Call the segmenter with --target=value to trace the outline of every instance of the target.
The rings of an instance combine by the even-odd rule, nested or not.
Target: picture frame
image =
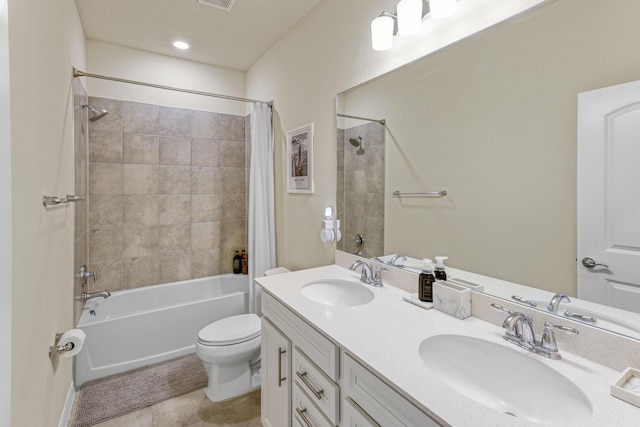
[[[288,193],[308,193],[310,194],[314,192],[313,172],[313,137],[314,129],[313,122],[304,126],[291,130],[287,132],[287,189]]]

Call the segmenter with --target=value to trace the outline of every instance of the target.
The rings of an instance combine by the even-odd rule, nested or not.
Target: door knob
[[[587,257],[586,257],[582,259],[582,265],[587,268],[591,269],[597,266],[599,266],[609,269],[608,265],[600,263],[596,263],[594,259]]]

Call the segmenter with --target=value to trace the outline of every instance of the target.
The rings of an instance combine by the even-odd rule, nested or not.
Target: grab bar
[[[443,190],[435,192],[401,192],[397,190],[392,193],[393,195],[398,197],[405,196],[414,196],[437,197],[443,197],[447,195],[447,190]]]
[[[85,200],[85,196],[69,195],[69,194],[63,197],[55,196],[43,196],[42,203],[44,207],[51,206],[56,206],[60,204],[63,204]]]

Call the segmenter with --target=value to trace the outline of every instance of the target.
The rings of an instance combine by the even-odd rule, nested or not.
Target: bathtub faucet
[[[83,302],[87,302],[89,299],[101,297],[106,299],[107,298],[111,296],[110,292],[106,289],[103,291],[91,293],[83,292],[81,296]]]

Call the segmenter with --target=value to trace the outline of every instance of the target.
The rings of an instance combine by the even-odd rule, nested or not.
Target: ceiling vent
[[[233,7],[235,4],[236,0],[197,0],[198,3],[201,4],[209,6],[229,12],[230,12]]]

